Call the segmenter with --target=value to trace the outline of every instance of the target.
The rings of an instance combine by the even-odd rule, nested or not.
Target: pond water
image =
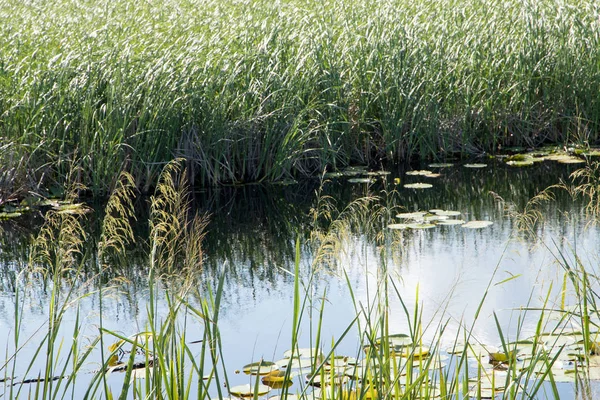
[[[347,177],[336,178],[323,185],[319,178],[285,186],[248,186],[195,193],[194,207],[210,213],[210,223],[203,244],[205,260],[199,279],[199,295],[216,288],[220,275],[225,280],[219,320],[223,358],[230,386],[253,382],[248,375],[234,373],[244,365],[261,359],[277,361],[290,346],[293,315],[295,242],[301,240],[299,272],[303,283],[309,280],[316,250],[306,242],[313,226],[310,214],[318,198],[332,197],[338,210],[365,196],[376,195],[400,207],[371,221],[368,227],[353,225],[338,238],[339,249],[325,265],[319,265],[310,289],[314,301],[301,325],[299,343],[302,348],[312,346],[321,304],[324,300],[321,334],[325,349],[343,336],[335,352],[355,357],[361,353],[360,327],[364,320],[354,323],[357,305],[367,308],[376,300],[382,275],[389,274],[398,289],[388,288],[389,330],[393,333],[408,332],[409,326],[400,298],[411,313],[418,304],[422,313],[424,341],[434,340],[440,322],[448,324],[442,339],[442,349],[454,342],[461,326],[471,327],[477,342],[500,346],[498,324],[507,339],[524,338],[535,333],[539,312],[523,312],[520,308],[558,307],[576,301],[569,293],[563,300],[561,293],[565,270],[560,264],[562,254],[571,261],[576,253],[590,272],[596,272],[600,240],[596,226],[590,224],[581,203],[559,189],[554,200],[540,204],[542,218],[531,235],[519,231],[514,213],[523,210],[531,198],[550,185],[565,181],[578,166],[546,162],[519,169],[491,160],[485,168],[467,168],[460,164],[440,169],[421,165],[390,170],[391,174],[375,177],[373,183],[349,183]],[[39,228],[42,216],[28,216],[2,223],[3,232],[0,244],[0,332],[7,357],[15,351],[15,304],[19,304],[19,358],[29,360],[47,329],[52,282],[37,275],[26,281],[15,279],[28,263],[29,244]],[[136,227],[139,245],[129,253],[126,263],[114,273],[124,275],[128,280],[102,299],[102,310],[97,290],[86,284],[84,275],[74,287],[77,298],[64,316],[60,330],[67,348],[76,325],[82,324],[80,335],[93,338],[98,332],[100,314],[104,328],[128,336],[145,330],[148,322],[147,266],[144,259],[147,228],[142,222]],[[387,225],[400,222],[395,213],[434,209],[457,210],[465,221],[486,220],[494,223],[482,229],[467,229],[458,225],[396,231],[382,242],[380,232],[390,233]],[[20,379],[37,376],[44,366],[41,361],[19,364],[15,373]],[[202,325],[191,320],[186,327],[189,340],[202,339]],[[442,174],[435,178],[407,175],[406,171],[428,168]],[[576,397],[573,384],[560,385],[561,397]],[[402,185],[417,182],[431,183],[430,189],[407,189]],[[114,373],[108,380],[117,394],[123,378]],[[158,315],[165,316],[167,308],[160,295],[156,303]],[[95,238],[93,216],[90,223],[90,243]],[[142,200],[138,221],[145,221]],[[79,383],[84,389],[89,383],[83,375]],[[87,370],[91,372],[99,367],[91,362]],[[188,300],[198,305],[197,296]],[[19,297],[15,296],[15,287],[19,287]]]

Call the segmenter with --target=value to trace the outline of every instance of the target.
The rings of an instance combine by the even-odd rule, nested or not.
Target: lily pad
[[[423,175],[427,175],[432,174],[432,171],[424,170],[411,170],[413,171],[408,171],[407,170],[406,175],[416,176]]]
[[[423,189],[432,188],[433,186],[433,185],[426,183],[413,183],[409,184],[405,184],[404,186],[405,188],[414,189]]]
[[[276,363],[268,361],[261,360],[261,361],[248,364],[243,367],[243,372],[247,374],[258,375],[263,375],[268,374],[273,371],[279,369],[279,367]]]
[[[352,178],[347,180],[350,183],[371,183],[375,181],[371,178]]]
[[[334,374],[332,377],[330,372],[324,372],[323,374],[319,373],[314,375],[307,375],[305,378],[306,383],[312,386],[319,387],[333,383],[335,385],[345,384],[348,380],[348,376],[344,374]]]
[[[479,229],[487,227],[492,225],[494,223],[491,221],[470,221],[462,225],[463,228],[474,229]]]
[[[288,350],[284,352],[283,357],[286,358],[296,357],[299,358],[310,358],[318,356],[321,353],[315,348],[297,348],[299,349]]]
[[[457,211],[446,210],[441,210],[435,209],[429,211],[437,215],[446,216],[450,217],[451,216],[460,216],[461,214],[461,212]]]
[[[410,223],[412,224],[407,224],[407,227],[411,229],[429,229],[434,228],[437,226],[435,224],[427,223]]]
[[[364,174],[368,171],[366,166],[357,166],[355,167],[349,167],[340,172],[345,176],[355,176],[359,175]]]
[[[546,160],[554,161],[565,164],[572,164],[585,163],[585,160],[582,159],[578,157],[565,153],[554,153],[547,156]]]
[[[453,226],[454,225],[462,225],[466,223],[467,222],[461,219],[447,219],[445,220],[441,220],[436,222],[437,225]]]
[[[426,212],[418,211],[416,212],[400,213],[396,215],[396,218],[405,219],[422,219],[426,214]]]
[[[255,386],[248,384],[243,384],[245,385],[240,385],[229,388],[229,393],[234,396],[243,397],[252,397],[256,394],[257,396],[261,396],[266,394],[272,389],[265,385],[259,384]]]
[[[431,168],[445,168],[452,167],[455,165],[452,163],[434,163],[427,165]]]
[[[521,167],[532,166],[536,163],[532,160],[524,160],[522,161],[507,161],[506,164],[510,166],[517,167]]]
[[[407,334],[401,333],[396,334],[388,335],[386,338],[391,346],[399,346],[399,347],[412,345],[413,341],[411,337]],[[375,343],[378,345],[381,343],[382,338],[378,338]]]
[[[288,374],[287,379],[286,377],[287,371],[277,370],[269,373],[262,378],[261,381],[263,384],[272,388],[281,388],[285,386],[289,386],[293,383],[291,379],[298,373],[296,372],[292,372]]]
[[[581,159],[577,157],[564,157],[566,158],[561,158],[557,160],[556,161],[563,164],[578,164],[585,163],[585,160]]]
[[[434,222],[446,220],[450,217],[443,215],[427,215],[424,217],[424,221],[427,222]]]
[[[291,358],[285,358],[281,360],[276,361],[276,364],[280,367],[278,368],[284,369],[288,368],[288,364],[290,369],[310,369],[314,363],[313,359],[304,357],[302,358],[295,357]]]
[[[388,229],[397,230],[401,230],[406,229],[409,227],[408,224],[404,224],[396,223],[397,224],[392,224],[388,225]]]
[[[464,164],[464,167],[469,168],[475,168],[473,169],[483,168],[487,167],[487,164],[479,163],[470,163],[468,164]]]
[[[380,171],[371,171],[366,173],[366,175],[371,176],[385,176],[391,174],[391,172],[389,171],[382,170]]]
[[[407,346],[401,355],[403,357],[407,357],[411,356],[416,359],[425,358],[429,356],[430,354],[430,350],[428,347],[424,346],[418,346],[414,348],[408,347]]]

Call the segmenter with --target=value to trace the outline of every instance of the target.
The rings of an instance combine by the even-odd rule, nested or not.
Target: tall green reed
[[[190,177],[204,185],[278,180],[317,173],[325,166],[339,168],[352,163],[379,163],[384,160],[403,160],[407,157],[489,152],[510,145],[534,146],[547,142],[596,142],[599,122],[597,98],[599,9],[594,1],[468,1],[442,0],[302,3],[258,1],[249,9],[245,3],[202,0],[153,4],[122,1],[100,3],[57,0],[46,2],[42,14],[33,2],[0,2],[0,13],[4,18],[0,46],[1,139],[12,144],[33,171],[47,170],[42,179],[63,182],[64,160],[75,160],[82,168],[82,181],[98,192],[110,193],[121,170],[128,167],[140,189],[151,192],[165,163],[178,156],[188,159]]]

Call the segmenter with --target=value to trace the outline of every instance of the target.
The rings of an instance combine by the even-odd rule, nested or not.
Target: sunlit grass
[[[202,0],[149,2],[52,0],[43,2],[1,0],[0,9],[0,139],[12,151],[1,162],[26,172],[28,184],[63,182],[71,161],[82,167],[80,180],[95,191],[107,192],[113,188],[123,167],[128,169],[144,192],[153,188],[164,163],[179,155],[189,160],[189,176],[203,184],[278,180],[322,171],[323,167],[401,159],[411,155],[427,156],[492,151],[511,145],[536,145],[547,141],[595,143],[600,122],[598,95],[600,88],[600,13],[596,1],[494,1],[490,0],[346,1],[226,1]]]

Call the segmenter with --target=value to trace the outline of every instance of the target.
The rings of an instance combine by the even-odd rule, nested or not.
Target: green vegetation
[[[165,163],[178,156],[187,159],[189,180],[203,185],[280,180],[341,168],[349,164],[404,160],[411,156],[440,156],[491,151],[508,146],[534,146],[544,143],[597,143],[600,124],[600,11],[596,1],[397,0],[251,1],[189,0],[182,1],[0,0],[0,182],[2,201],[26,191],[65,185],[69,171],[78,166],[77,180],[96,192],[111,193],[123,168],[130,172],[141,191],[151,192]]]

